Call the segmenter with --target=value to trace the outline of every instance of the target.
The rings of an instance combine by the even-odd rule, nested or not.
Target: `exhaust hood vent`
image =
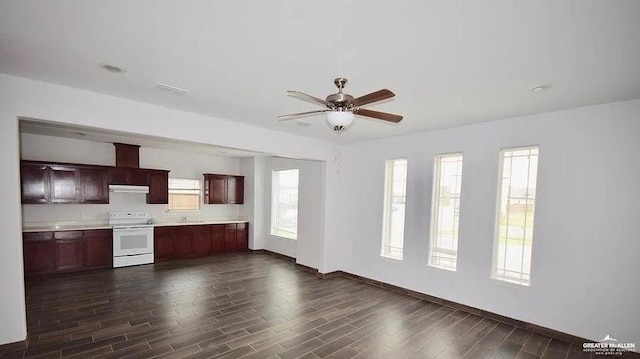
[[[144,186],[122,185],[110,185],[109,187],[109,191],[111,192],[122,193],[139,193],[144,194],[149,193],[149,188],[148,186]]]

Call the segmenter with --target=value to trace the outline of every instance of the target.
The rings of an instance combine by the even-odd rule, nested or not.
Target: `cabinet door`
[[[207,204],[226,204],[228,200],[227,191],[227,176],[217,175],[207,175],[206,182],[208,182],[207,191],[208,189],[207,195],[205,199]]]
[[[49,186],[47,166],[38,164],[31,164],[23,162],[21,165],[21,176],[22,198],[22,203],[28,204],[43,203],[48,203]]]
[[[176,257],[181,258],[187,258],[193,256],[194,252],[194,233],[187,228],[187,226],[181,226],[183,227],[178,227],[176,244],[175,247],[175,251]]]
[[[210,251],[213,255],[213,253],[219,253],[224,252],[225,248],[225,241],[224,237],[225,233],[225,226],[220,224],[215,224],[211,226],[211,246]]]
[[[235,251],[237,248],[237,234],[236,225],[235,223],[233,224],[225,224],[224,230],[225,250],[226,251]]]
[[[90,268],[109,268],[113,266],[113,235],[111,230],[91,230],[89,231],[84,231],[83,235],[85,243],[84,251],[85,267]]]
[[[113,167],[109,169],[109,184],[118,185],[127,185],[127,173],[129,169]]]
[[[154,227],[154,254],[155,260],[171,259],[175,257],[175,253],[176,231],[175,227]]]
[[[55,232],[54,235],[55,259],[55,271],[69,271],[80,270],[84,265],[84,242],[82,236],[82,232],[78,231],[67,231],[63,232]]]
[[[141,186],[148,185],[147,178],[148,171],[142,169],[138,169],[132,168],[131,169],[127,169],[126,176],[127,183],[125,184],[132,185],[137,185]]]
[[[51,203],[79,203],[79,198],[78,184],[79,182],[79,172],[77,168],[65,166],[52,166],[49,171],[50,193],[49,199]]]
[[[237,247],[238,250],[248,250],[248,223],[239,223],[238,222],[236,231]]]
[[[149,171],[148,176],[149,192],[147,195],[147,203],[152,204],[168,204],[168,172],[162,171]]]
[[[106,169],[95,168],[97,169],[80,169],[80,197],[81,203],[92,204],[109,204],[108,175],[108,173]]]
[[[54,269],[54,251],[53,234],[50,232],[39,232],[35,233],[24,233],[23,238],[24,266],[25,275],[30,276],[34,275],[51,273]]]
[[[227,203],[232,204],[240,204],[244,203],[244,177],[240,176],[228,176],[227,179]]]
[[[193,248],[193,254],[196,256],[206,256],[210,254],[211,248],[210,231],[209,226],[205,225],[198,225],[194,226],[188,226],[193,234],[193,242],[194,240]]]

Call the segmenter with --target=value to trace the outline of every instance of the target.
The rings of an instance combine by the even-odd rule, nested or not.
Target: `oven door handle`
[[[141,230],[153,230],[153,226],[141,225],[139,226],[135,226],[121,227],[113,228],[113,231],[117,231],[118,232],[122,231]]]

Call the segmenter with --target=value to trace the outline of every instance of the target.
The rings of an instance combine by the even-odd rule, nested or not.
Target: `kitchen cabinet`
[[[249,249],[248,244],[248,223],[237,223],[236,226],[236,245],[238,250],[247,250]]]
[[[47,170],[49,174],[49,196],[48,203],[78,203],[79,191],[78,193],[79,173],[78,168],[67,166],[50,166]]]
[[[215,254],[224,252],[225,248],[224,232],[224,225],[213,224],[215,225],[211,225],[210,238],[211,242],[210,247],[210,253]]]
[[[193,256],[194,242],[194,237],[192,232],[185,226],[181,227],[178,227],[176,240],[175,243],[175,256],[179,258],[187,258]]]
[[[148,185],[148,181],[147,177],[148,173],[148,170],[136,168],[117,167],[113,167],[109,169],[109,183],[117,185],[134,185],[141,186]]]
[[[30,163],[22,161],[21,166],[21,179],[22,199],[22,203],[27,204],[48,203],[49,185],[47,166],[39,163]]]
[[[84,168],[80,170],[80,203],[87,204],[109,204],[108,174],[108,171],[103,168]]]
[[[235,176],[215,174],[204,174],[205,204],[244,204],[244,176]]]
[[[85,268],[90,269],[105,268],[109,268],[113,266],[113,235],[112,230],[86,230],[88,231],[83,231]]]
[[[52,232],[38,232],[36,233],[24,233],[23,238],[24,271],[26,275],[37,275],[51,273],[54,269],[54,259],[52,254],[54,253],[53,234]]]
[[[171,259],[175,257],[176,228],[177,227],[154,227],[154,256],[156,261]]]
[[[63,232],[54,232],[54,261],[55,271],[58,272],[69,271],[81,269],[84,265],[84,242],[82,239],[82,231],[65,231]]]
[[[235,251],[237,248],[237,226],[234,222],[233,224],[225,224],[224,227],[225,252],[231,251]]]
[[[193,225],[188,227],[188,231],[192,233],[193,239],[193,255],[197,257],[206,256],[210,254],[211,250],[210,229],[210,225]]]
[[[149,187],[149,192],[147,195],[147,203],[152,204],[168,204],[169,200],[168,189],[168,171],[152,170],[148,170],[147,179]]]
[[[109,203],[108,180],[108,173],[106,168],[99,166],[87,166],[68,164],[53,164],[31,161],[21,161],[22,203],[36,204],[35,203],[61,204],[84,203]]]
[[[40,232],[23,233],[23,248],[25,276],[34,276],[54,273],[89,270],[101,268],[111,268],[113,263],[112,229],[102,229],[100,230],[70,231]]]

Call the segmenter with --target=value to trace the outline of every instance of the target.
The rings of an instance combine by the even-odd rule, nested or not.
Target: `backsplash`
[[[152,218],[163,219],[188,217],[201,218],[237,218],[242,214],[241,210],[243,205],[202,205],[201,210],[192,212],[181,212],[167,211],[167,205],[154,205],[146,204],[146,194],[124,193],[110,193],[110,204],[71,204],[67,205],[61,204],[54,205],[38,204],[22,205],[23,223],[40,222],[83,221],[108,220],[108,213],[114,211],[127,211],[131,210],[140,211],[146,211],[150,212]]]

